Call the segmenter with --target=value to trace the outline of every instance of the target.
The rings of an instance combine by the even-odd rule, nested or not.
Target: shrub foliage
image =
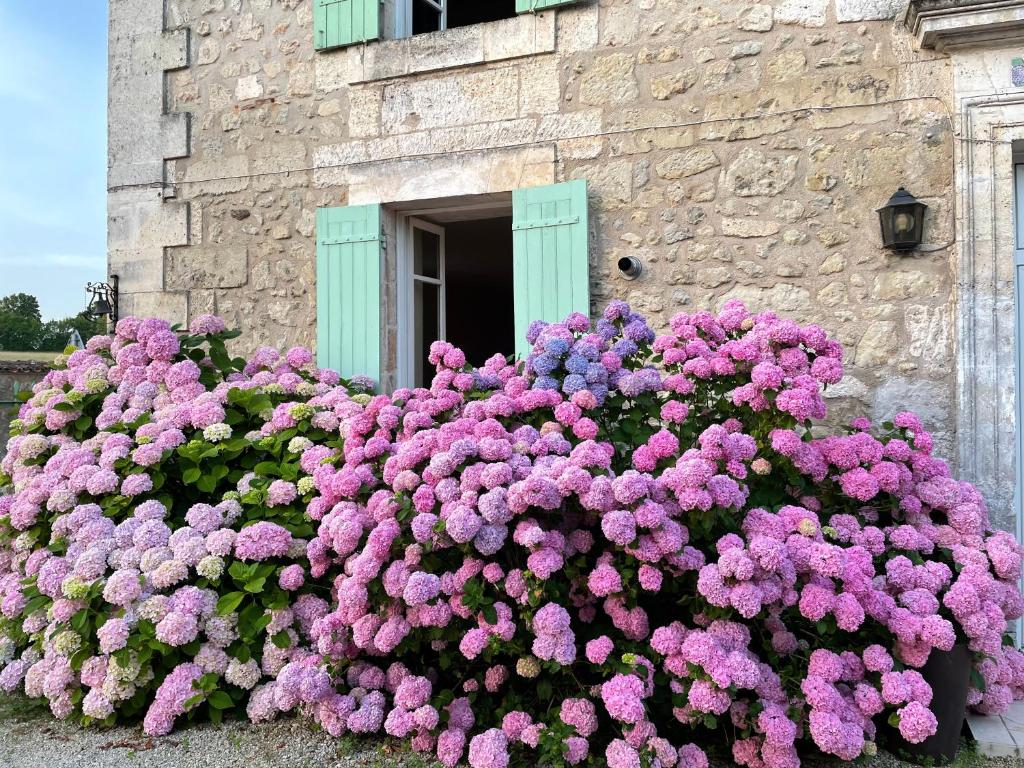
[[[996,713],[1024,694],[1024,657],[1003,634],[1024,609],[1018,586],[1023,551],[1012,535],[992,530],[979,491],[951,477],[919,419],[906,412],[879,426],[860,418],[844,431],[825,434],[823,388],[842,378],[842,348],[822,330],[728,303],[720,314],[678,315],[660,337],[622,302],[613,302],[595,325],[582,315],[530,328],[533,351],[523,363],[496,356],[475,370],[459,349],[438,341],[430,352],[437,371],[430,388],[375,395],[314,366],[308,350],[259,350],[249,361],[229,357],[223,323],[207,316],[180,332],[157,320],[122,319],[114,337],[97,337],[47,376],[22,408],[1,469],[13,492],[0,498],[0,687],[47,699],[55,715],[105,723],[141,715],[148,733],[165,734],[182,718],[211,717],[242,709],[256,722],[295,710],[333,734],[386,732],[450,765],[503,768],[511,763],[701,768],[715,751],[749,767],[795,768],[806,749],[852,760],[873,750],[885,722],[906,742],[919,743],[936,731],[931,688],[919,671],[931,655],[966,643],[974,656],[970,706]]]

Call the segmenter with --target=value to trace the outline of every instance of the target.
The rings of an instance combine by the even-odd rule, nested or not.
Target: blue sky
[[[37,295],[45,319],[73,315],[85,307],[84,283],[105,278],[106,92],[107,0],[59,0],[55,3],[42,3],[32,0],[0,1],[0,134],[0,297],[17,291]]]

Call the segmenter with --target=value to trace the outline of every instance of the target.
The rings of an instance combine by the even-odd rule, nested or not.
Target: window
[[[406,38],[415,35],[511,18],[519,14],[534,13],[579,2],[579,0],[384,0],[313,0],[313,31],[315,49],[322,51],[378,40],[382,37]]]
[[[401,37],[444,30],[513,17],[517,14],[515,0],[396,0],[396,37]]]
[[[478,367],[495,353],[525,357],[531,351],[526,339],[528,325],[535,320],[560,321],[573,311],[589,312],[589,277],[587,187],[583,180],[503,192],[389,205],[378,203],[317,210],[317,349],[319,365],[339,371],[343,376],[367,375],[386,386],[429,386],[434,371],[427,358],[432,341],[444,339],[463,349],[470,364]],[[397,287],[393,288],[381,278],[393,268],[397,273]],[[384,231],[396,233],[396,247],[388,247]]]
[[[400,386],[422,387],[430,384],[435,371],[428,358],[431,343],[438,339],[450,341],[464,351],[470,364],[479,367],[494,353],[513,354],[515,347],[513,277],[513,236],[510,200],[504,204],[418,211],[400,215],[399,259],[398,380]]]

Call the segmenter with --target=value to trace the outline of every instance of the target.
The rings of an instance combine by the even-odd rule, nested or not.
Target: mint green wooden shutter
[[[345,46],[377,39],[380,35],[380,17],[379,0],[314,0],[314,40],[315,48],[320,50]]]
[[[516,0],[516,9],[518,13],[522,13],[541,10],[552,7],[564,5],[569,5],[580,1],[578,0]]]
[[[525,336],[530,323],[536,320],[558,322],[575,310],[589,315],[588,216],[586,181],[579,180],[550,186],[517,190],[513,192],[514,297],[516,352],[525,358],[530,348]]]
[[[382,238],[381,233],[381,205],[322,208],[317,211],[317,339],[318,365],[335,370],[345,378],[365,374],[380,383],[380,360],[381,330],[380,312]]]

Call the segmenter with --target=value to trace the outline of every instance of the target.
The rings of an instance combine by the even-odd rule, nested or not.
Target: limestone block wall
[[[180,316],[188,312],[188,294],[168,293],[163,272],[165,247],[188,244],[188,205],[175,200],[173,186],[166,185],[166,162],[189,154],[189,114],[167,110],[164,83],[166,72],[190,65],[188,27],[169,28],[165,25],[163,0],[111,0],[109,4],[108,144],[108,273],[120,275],[124,295],[120,306],[125,313]]]
[[[913,402],[937,430],[948,455],[953,437],[954,177],[950,107],[953,74],[947,56],[918,50],[900,21],[904,4],[898,0],[598,0],[498,23],[320,53],[313,50],[312,0],[166,0],[165,26],[191,35],[187,67],[166,73],[165,111],[191,114],[188,155],[165,164],[174,204],[188,204],[186,239],[164,243],[161,263],[165,308],[175,319],[214,310],[245,330],[244,345],[315,343],[315,211],[318,207],[514,189],[522,179],[588,179],[591,191],[591,289],[595,311],[612,298],[625,298],[663,325],[678,311],[714,306],[732,297],[828,328],[847,345],[849,376],[831,392],[837,414],[868,410],[882,416]],[[876,210],[902,184],[929,205],[925,249],[911,256],[892,255],[880,247]],[[613,270],[617,257],[630,254],[645,263],[641,279],[626,283]]]

